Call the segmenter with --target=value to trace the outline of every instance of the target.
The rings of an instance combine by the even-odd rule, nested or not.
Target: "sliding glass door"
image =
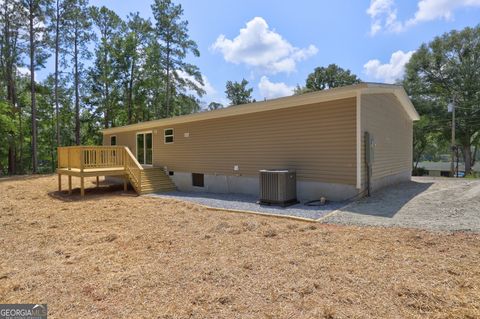
[[[153,161],[153,139],[152,134],[151,132],[147,132],[145,133],[137,133],[137,141],[136,139],[137,150],[136,154],[138,162],[143,165],[152,165]]]

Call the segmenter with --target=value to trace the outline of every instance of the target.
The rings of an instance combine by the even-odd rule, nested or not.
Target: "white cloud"
[[[371,17],[372,21],[371,25],[370,34],[374,35],[381,31],[382,29],[386,29],[387,31],[400,32],[403,28],[402,24],[397,20],[397,11],[394,0],[372,0],[370,6],[367,10],[367,14]]]
[[[418,4],[418,9],[413,18],[407,21],[408,26],[416,24],[420,22],[431,21],[437,19],[442,19],[449,20],[453,18],[453,11],[458,8],[463,7],[480,7],[480,0],[421,0]]]
[[[395,52],[391,56],[389,63],[382,64],[378,59],[369,60],[364,66],[364,72],[369,76],[376,80],[382,81],[386,83],[394,83],[396,79],[400,79],[403,77],[405,70],[405,65],[410,59],[414,52],[415,51],[404,52],[400,50]]]
[[[318,51],[314,44],[302,49],[295,47],[274,30],[270,29],[266,21],[260,17],[255,17],[251,21],[247,22],[246,27],[241,29],[239,35],[232,40],[226,38],[225,35],[220,35],[211,47],[213,51],[221,52],[227,62],[238,64],[242,63],[272,74],[283,72],[289,73],[296,70],[296,63],[306,59],[316,54]]]
[[[23,76],[30,76],[30,69],[27,67],[17,67],[17,71],[18,75]]]
[[[270,81],[267,76],[262,76],[258,85],[262,97],[269,99],[292,95],[294,90],[294,87],[289,86],[283,82],[279,82],[275,83]]]
[[[439,19],[444,19],[448,20],[453,18],[453,11],[462,7],[480,7],[480,0],[419,0],[417,10],[414,15],[414,17],[404,22],[398,20],[397,15],[397,7],[394,0],[371,0],[370,6],[366,12],[371,18],[371,23],[370,34],[374,35],[382,31],[399,33],[410,27],[419,23]]]

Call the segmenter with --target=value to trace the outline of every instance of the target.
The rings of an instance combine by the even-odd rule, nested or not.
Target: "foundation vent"
[[[271,170],[260,170],[259,174],[260,182],[260,204],[288,206],[298,203],[296,195],[296,172],[288,169],[275,169]]]

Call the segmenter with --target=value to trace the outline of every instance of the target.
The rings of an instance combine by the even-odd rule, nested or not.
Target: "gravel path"
[[[250,211],[280,215],[284,215],[305,218],[314,220],[323,217],[329,213],[346,205],[344,202],[330,202],[323,206],[307,206],[302,203],[283,208],[278,206],[267,206],[256,204],[258,198],[254,196],[235,194],[223,194],[203,193],[183,192],[178,191],[174,192],[157,194],[150,194],[150,196],[165,198],[171,198],[198,203],[206,206],[226,209]]]
[[[347,206],[325,218],[322,222],[339,224],[381,226],[393,226],[445,231],[469,231],[480,232],[480,181],[476,180],[421,177],[415,178],[411,182],[403,183],[390,187],[376,193],[371,197],[360,200]]]

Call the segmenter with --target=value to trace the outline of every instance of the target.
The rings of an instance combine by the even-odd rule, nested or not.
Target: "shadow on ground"
[[[118,185],[104,184],[104,186],[97,187],[91,188],[85,188],[85,196],[81,198],[80,192],[80,188],[72,188],[72,194],[68,194],[68,190],[48,192],[48,195],[53,198],[59,200],[66,202],[82,201],[95,200],[101,198],[116,196],[129,196],[134,197],[138,196],[131,186],[129,185],[127,192],[124,192],[123,185]],[[102,183],[99,184],[102,185]]]
[[[342,211],[358,214],[382,217],[392,218],[410,201],[417,196],[423,193],[434,184],[430,182],[426,183],[411,181],[387,187],[377,192],[373,193],[371,197],[366,197],[356,202],[352,205],[345,207]]]

